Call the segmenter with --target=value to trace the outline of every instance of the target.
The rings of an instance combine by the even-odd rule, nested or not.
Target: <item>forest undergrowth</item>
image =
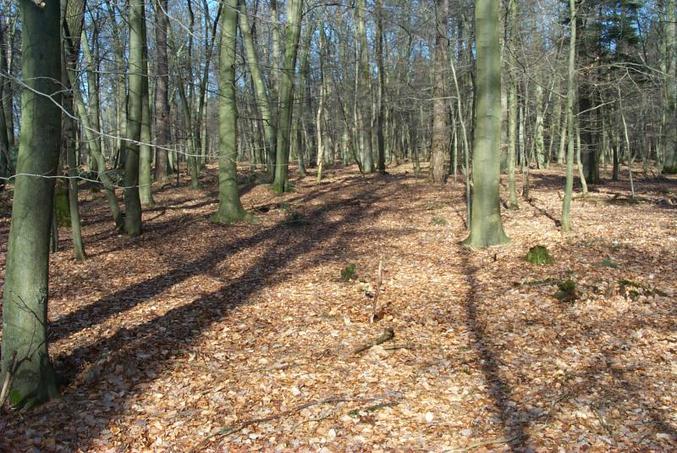
[[[294,192],[276,197],[267,185],[243,185],[243,204],[256,220],[226,227],[209,221],[217,206],[216,192],[190,189],[188,180],[156,188],[156,207],[144,211],[144,235],[133,240],[114,232],[102,193],[82,192],[83,232],[89,258],[84,264],[73,261],[68,229],[61,229],[60,249],[50,261],[50,354],[62,380],[62,398],[30,411],[0,413],[0,451],[222,451],[226,449],[487,451],[670,450],[677,448],[675,353],[677,180],[636,177],[637,200],[631,200],[627,180],[592,187],[587,197],[575,199],[572,214],[574,233],[563,237],[558,227],[564,174],[559,168],[531,172],[530,200],[520,199],[520,210],[503,210],[504,225],[511,242],[503,247],[471,252],[459,243],[466,237],[463,182],[434,187],[404,164],[384,176],[361,176],[355,168],[330,171],[320,185],[311,177],[295,181]],[[526,262],[527,251],[538,244],[547,248],[555,263],[539,265]],[[10,221],[7,207],[0,214],[0,284]],[[217,187],[213,168],[202,181],[205,188]]]

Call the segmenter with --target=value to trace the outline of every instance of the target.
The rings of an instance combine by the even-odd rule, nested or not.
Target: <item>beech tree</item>
[[[220,140],[219,163],[219,205],[218,210],[214,215],[214,221],[221,223],[232,223],[245,218],[246,214],[240,201],[237,180],[237,148],[238,144],[237,135],[237,122],[238,116],[236,100],[235,76],[236,45],[238,18],[237,0],[227,0],[224,2],[225,8],[221,17],[221,55],[219,77],[219,84],[221,99],[219,109],[219,136]]]
[[[436,23],[436,28],[434,58],[433,114],[431,153],[431,178],[434,183],[445,183],[448,176],[448,161],[449,157],[448,146],[450,137],[448,124],[449,116],[448,112],[449,104],[446,98],[446,72],[448,55],[447,19],[449,8],[448,0],[437,0],[435,9]]]
[[[499,34],[500,27],[499,20],[500,0],[475,0],[475,21],[477,56],[476,69],[476,122],[474,131],[472,173],[473,188],[470,227],[470,235],[464,242],[472,248],[482,248],[507,242],[508,238],[504,232],[501,217],[499,192],[500,166],[501,118],[501,64]]]
[[[290,151],[290,137],[293,108],[295,71],[302,17],[301,13],[303,0],[287,0],[287,19],[283,67],[280,71],[278,113],[275,170],[273,188],[276,192],[280,193],[288,191],[288,166]]]
[[[2,365],[0,375],[0,382],[10,382],[9,401],[13,406],[29,406],[40,403],[57,395],[56,377],[49,359],[47,327],[48,283],[48,265],[50,232],[53,210],[54,179],[35,175],[53,176],[57,174],[62,130],[60,106],[62,87],[60,82],[62,75],[61,29],[61,16],[60,1],[46,0],[41,5],[31,1],[20,1],[22,24],[22,73],[26,87],[21,94],[21,132],[5,276],[3,308]]]
[[[142,126],[144,79],[143,64],[145,48],[145,8],[143,0],[129,0],[129,91],[127,103],[127,124],[126,129],[127,135],[124,144],[126,158],[125,163],[124,193],[125,207],[125,231],[130,237],[141,235],[141,202],[139,192],[140,143]]]

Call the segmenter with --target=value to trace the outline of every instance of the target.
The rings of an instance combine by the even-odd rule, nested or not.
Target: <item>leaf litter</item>
[[[435,187],[416,177],[403,165],[386,176],[360,176],[355,169],[334,171],[321,186],[309,178],[296,181],[295,192],[276,198],[266,186],[257,186],[243,195],[243,204],[256,215],[256,222],[223,227],[208,221],[217,204],[214,191],[166,187],[156,191],[157,206],[144,212],[144,236],[131,240],[112,231],[101,195],[83,193],[83,225],[89,260],[82,264],[72,261],[67,229],[61,231],[61,246],[50,262],[50,352],[58,372],[65,378],[61,398],[29,412],[4,411],[0,416],[0,449],[15,451],[71,451],[378,450],[478,451],[527,450],[672,450],[676,449],[674,296],[676,278],[674,180],[638,180],[642,202],[633,205],[613,202],[628,193],[622,184],[612,183],[573,204],[574,234],[562,236],[554,220],[559,217],[561,174],[554,170],[533,172],[530,202],[522,201],[520,210],[502,212],[511,244],[486,251],[469,251],[459,244],[465,236],[463,183]],[[537,244],[547,247],[555,261],[546,267],[527,264],[523,257]],[[576,299],[565,303],[555,298],[559,283],[570,280],[576,283]],[[6,241],[10,218],[0,217],[1,244]],[[378,294],[380,318],[372,323],[374,294]],[[355,278],[342,278],[342,270],[353,265]],[[216,187],[212,171],[202,187]],[[302,221],[289,223],[289,212]]]

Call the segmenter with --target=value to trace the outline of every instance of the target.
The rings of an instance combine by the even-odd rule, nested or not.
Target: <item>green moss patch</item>
[[[553,257],[550,254],[546,247],[541,245],[537,245],[529,249],[525,260],[532,264],[539,265],[546,265],[553,264],[555,261]]]

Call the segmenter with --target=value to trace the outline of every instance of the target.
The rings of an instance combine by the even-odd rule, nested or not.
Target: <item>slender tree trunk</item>
[[[239,0],[239,20],[240,32],[242,36],[249,70],[251,74],[255,92],[255,97],[258,110],[261,115],[263,123],[268,161],[268,169],[270,174],[274,175],[276,149],[275,145],[276,141],[276,130],[270,100],[263,76],[260,67],[251,30],[247,13],[245,0]]]
[[[664,143],[662,172],[667,173],[677,173],[677,8],[675,0],[663,0],[664,6],[663,28],[664,42],[662,53],[662,62],[661,67],[664,79],[663,96],[663,105],[662,126],[665,136],[662,142]]]
[[[575,131],[576,139],[576,156],[577,162],[576,162],[579,173],[579,178],[581,183],[582,191],[582,195],[586,196],[588,192],[587,179],[585,174],[585,170],[581,160],[582,147],[580,127],[580,123],[577,123]]]
[[[167,16],[168,0],[155,0],[156,10],[156,25],[155,29],[156,37],[156,75],[155,98],[155,142],[156,146],[155,169],[155,180],[162,180],[166,178],[168,173],[168,153],[167,148],[171,139],[169,130],[170,124],[169,81],[168,36],[169,21]]]
[[[503,229],[500,211],[499,184],[500,180],[501,100],[501,66],[499,32],[499,0],[475,0],[475,10],[477,61],[476,66],[476,125],[474,133],[473,168],[473,188],[474,192],[472,202],[470,236],[465,240],[465,244],[474,248],[481,248],[504,243],[509,240]]]
[[[319,50],[320,90],[320,96],[316,118],[317,150],[317,162],[318,166],[317,177],[317,182],[320,183],[322,179],[325,157],[325,146],[323,142],[323,132],[322,123],[324,114],[326,93],[326,89],[324,68],[325,52],[324,53],[326,37],[324,29],[324,24],[320,19],[319,24],[320,39],[318,52]]]
[[[79,166],[76,157],[76,130],[73,118],[74,104],[72,90],[67,90],[62,97],[62,103],[65,115],[62,115],[62,154],[66,159],[66,173],[68,177],[68,191],[69,213],[74,254],[76,261],[84,261],[86,257],[81,231],[81,226],[78,197],[78,170]],[[71,0],[62,4],[62,18],[63,28],[62,51],[62,82],[67,89],[71,86],[68,74],[69,70],[76,71],[83,26],[85,2],[84,0]]]
[[[279,91],[279,109],[277,130],[275,178],[273,184],[273,190],[278,193],[288,192],[288,170],[290,134],[293,109],[294,79],[296,62],[301,26],[301,20],[302,0],[287,0],[287,29],[285,41],[285,48],[284,65],[280,72]]]
[[[385,73],[386,69],[384,61],[384,48],[383,9],[382,0],[376,0],[377,27],[376,48],[376,57],[378,68],[378,102],[377,125],[377,169],[380,174],[386,174],[386,152],[385,148],[384,131],[386,128],[385,90],[386,80]],[[448,3],[448,0],[440,0],[444,3]],[[441,58],[446,58],[446,55]]]
[[[7,178],[9,175],[9,144],[8,129],[4,105],[6,81],[4,77],[0,77],[0,192],[5,187],[5,180],[2,178]],[[3,51],[5,43],[4,34],[4,25],[2,22],[2,18],[0,16],[0,72],[4,73],[6,72],[4,51]]]
[[[356,5],[356,39],[359,43],[356,46],[358,55],[356,81],[357,87],[356,96],[356,131],[358,135],[358,143],[360,144],[362,167],[366,173],[374,173],[374,167],[371,143],[371,129],[367,127],[367,121],[368,101],[370,98],[370,80],[368,46],[365,18],[366,5],[365,0],[357,0]]]
[[[448,149],[450,136],[448,122],[448,104],[445,98],[446,92],[446,61],[448,50],[447,25],[449,9],[449,0],[437,0],[435,13],[436,17],[436,31],[434,57],[433,114],[431,154],[431,178],[434,183],[442,184],[446,182],[448,174]]]
[[[57,396],[56,378],[48,354],[47,320],[50,227],[53,211],[54,179],[21,175],[16,178],[6,265],[3,308],[2,365],[0,369],[0,382],[10,381],[9,401],[12,406],[32,406]],[[61,141],[61,112],[60,107],[62,68],[60,7],[59,2],[49,1],[41,8],[32,2],[24,1],[20,3],[22,17],[22,73],[25,84],[30,88],[22,92],[21,138],[17,167],[18,174],[56,175]],[[51,99],[44,97],[42,93],[50,95]]]
[[[569,0],[570,18],[570,43],[567,82],[566,121],[567,138],[568,144],[566,160],[566,175],[565,192],[563,201],[562,216],[562,232],[570,232],[572,228],[571,217],[571,204],[573,196],[573,190],[574,148],[574,109],[576,93],[576,66],[577,30],[576,23],[577,19],[576,0]]]
[[[149,89],[149,77],[147,47],[145,44],[143,48],[142,73],[142,93],[141,101],[142,107],[140,141],[139,189],[140,200],[143,206],[152,207],[154,204],[152,193],[153,171],[152,173],[153,150],[151,143],[152,139],[151,128],[151,115]],[[145,19],[143,25],[143,43],[147,43],[147,29]]]
[[[546,162],[544,138],[544,128],[543,105],[543,90],[541,86],[537,84],[536,89],[536,121],[534,129],[534,146],[536,157],[536,162],[539,169],[543,168]]]
[[[127,140],[125,144],[126,155],[125,160],[124,196],[125,202],[125,231],[128,235],[133,237],[141,234],[141,203],[139,193],[139,174],[140,146],[142,123],[144,79],[143,66],[144,51],[146,44],[144,40],[144,25],[145,17],[143,0],[129,0],[129,88],[127,112]]]
[[[90,126],[94,128],[96,132],[97,147],[102,150],[103,140],[101,134],[101,111],[100,104],[98,46],[96,42],[97,38],[95,34],[92,38],[97,55],[93,54],[86,34],[84,28],[81,34],[81,43],[83,51],[84,61],[86,65],[88,101],[89,101],[89,120]]]
[[[16,145],[14,134],[14,96],[12,84],[10,78],[0,77],[0,91],[3,95],[0,98],[0,110],[2,110],[2,117],[4,121],[5,128],[3,132],[7,139],[8,148]],[[9,22],[5,22],[5,18],[0,14],[0,72],[11,74],[12,70],[13,41],[12,36],[13,34]]]
[[[511,209],[518,209],[518,204],[515,175],[516,155],[517,127],[517,83],[515,79],[515,67],[510,67],[508,78],[508,97],[507,101],[508,107],[508,180],[509,197],[508,206]],[[516,50],[517,12],[517,7],[516,0],[510,0],[509,5],[508,19],[509,29],[508,44],[511,56]]]
[[[219,163],[219,208],[212,218],[215,222],[227,224],[236,222],[246,217],[246,213],[241,204],[237,179],[237,161],[238,131],[237,127],[238,113],[236,99],[235,74],[236,54],[236,45],[238,18],[237,0],[225,0],[221,21],[221,29],[222,33],[219,78],[220,97],[219,112],[219,134],[220,140]]]

